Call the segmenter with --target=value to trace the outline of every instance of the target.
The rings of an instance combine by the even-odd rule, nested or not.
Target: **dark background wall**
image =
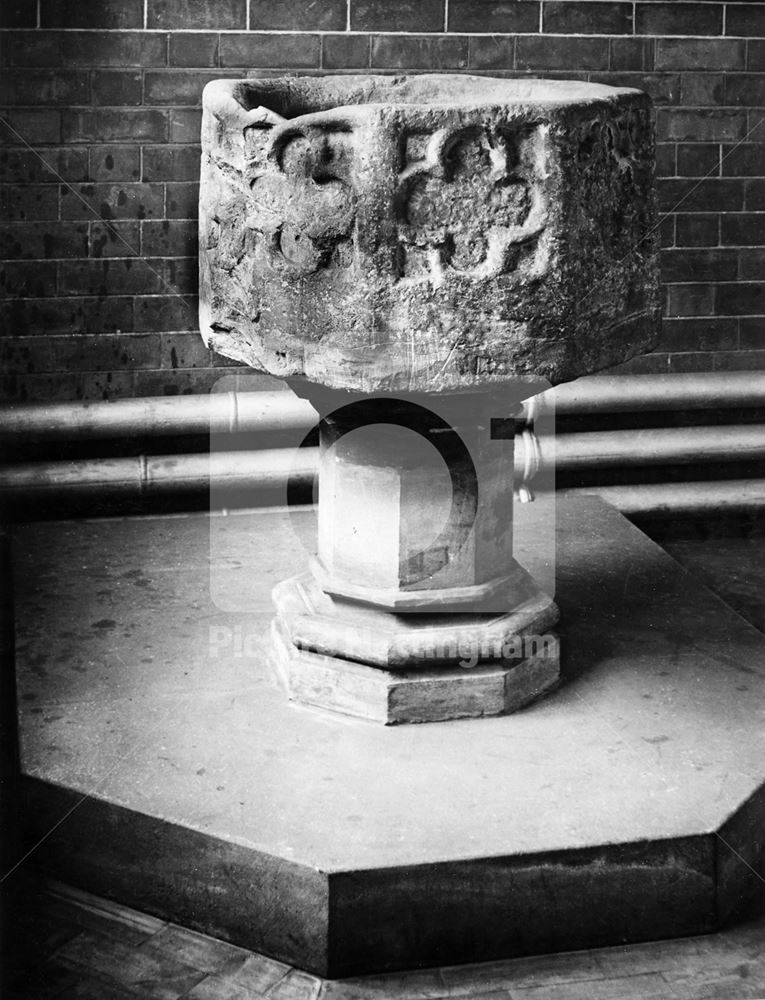
[[[490,0],[85,0],[3,0],[1,19],[3,138],[0,166],[2,210],[8,221],[0,241],[4,298],[0,356],[4,400],[93,399],[206,391],[227,363],[204,348],[196,331],[196,212],[201,90],[208,79],[268,72],[435,71],[574,77],[646,89],[657,104],[659,194],[661,203],[665,318],[661,343],[655,352],[621,369],[645,373],[765,368],[765,3]]]

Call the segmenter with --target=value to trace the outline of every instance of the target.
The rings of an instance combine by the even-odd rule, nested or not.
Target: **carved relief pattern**
[[[346,267],[351,257],[351,244],[357,201],[350,179],[353,152],[349,134],[311,128],[307,133],[292,133],[275,140],[270,150],[267,164],[250,174],[250,193],[248,227],[264,236],[273,263],[278,268],[305,275],[333,266]]]
[[[607,121],[599,118],[580,124],[576,158],[584,204],[590,205],[591,224],[595,224],[609,246],[613,245],[624,253],[634,245],[640,250],[640,240],[647,232],[650,224],[649,199],[642,193],[650,189],[650,178],[646,165],[649,160],[645,149],[647,126],[637,113],[631,112],[611,118]]]
[[[472,278],[493,277],[514,269],[517,245],[538,235],[542,227],[538,212],[532,214],[534,179],[524,176],[518,165],[517,152],[509,134],[471,128],[452,133],[444,131],[428,137],[418,133],[407,136],[403,144],[404,162],[400,176],[399,201],[401,266],[404,276],[440,282],[450,271]]]

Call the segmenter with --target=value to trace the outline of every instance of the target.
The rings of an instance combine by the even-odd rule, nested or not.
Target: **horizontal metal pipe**
[[[34,405],[0,406],[0,436],[4,439],[27,436],[37,438],[97,438],[245,432],[265,433],[284,430],[307,431],[318,419],[311,404],[288,391],[264,391],[169,397],[151,397],[103,402],[80,402]],[[765,378],[759,373],[701,373],[652,376],[589,376],[537,396],[525,403],[523,421],[533,420],[537,412],[553,403],[558,414],[583,414],[601,412],[765,407]]]
[[[713,512],[718,513],[753,512],[765,510],[765,479],[694,481],[692,482],[605,486],[568,489],[560,492],[564,496],[591,493],[595,493],[616,507],[627,516],[645,517],[652,516],[678,516]]]
[[[289,476],[297,487],[310,487],[317,467],[317,449],[273,449],[253,452],[225,452],[210,456],[188,455],[148,458],[117,459],[100,462],[76,462],[17,465],[0,473],[0,494],[5,500],[20,499],[27,502],[56,498],[80,500],[96,498],[130,500],[182,491],[204,492],[213,484],[212,507],[224,506],[233,491],[252,493],[254,507],[261,491],[285,489]],[[676,516],[686,514],[765,511],[765,479],[738,480],[605,486],[563,490],[562,496],[590,493],[599,495],[629,516]]]
[[[145,437],[155,436],[224,434],[245,431],[267,432],[309,429],[319,419],[311,404],[288,391],[236,393],[231,392],[171,397],[147,397],[106,402],[7,406],[0,407],[0,437],[6,439],[23,436],[38,438],[102,438],[136,436]]]
[[[539,438],[539,466],[564,471],[584,469],[705,463],[709,462],[765,460],[765,424],[739,424],[731,425],[639,429],[599,432],[571,433]]]
[[[233,488],[259,489],[285,486],[291,473],[300,483],[310,480],[318,466],[318,448],[283,448],[158,456],[12,464],[0,469],[0,495],[27,491],[30,496],[49,494],[59,489],[110,494],[124,492],[143,494],[211,487],[221,492]],[[631,467],[765,459],[765,425],[720,426],[572,434],[538,440],[526,433],[517,439],[515,466],[517,482],[532,480],[539,466],[567,471],[611,467]]]
[[[93,496],[135,498],[171,492],[213,490],[222,494],[234,488],[257,490],[286,488],[289,479],[302,486],[310,484],[317,469],[318,448],[297,449],[286,448],[251,451],[188,454],[38,463],[17,463],[0,469],[0,496],[9,499],[21,496],[34,501],[58,495],[75,497]]]
[[[694,409],[720,409],[765,407],[765,378],[761,372],[735,372],[731,373],[684,373],[660,375],[589,376],[561,385],[537,398],[542,402],[554,395],[555,412],[559,414],[585,414],[600,412],[676,411]]]

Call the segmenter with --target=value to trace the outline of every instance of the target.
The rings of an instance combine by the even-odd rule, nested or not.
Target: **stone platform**
[[[272,614],[270,591],[277,581],[302,570],[308,557],[297,536],[314,537],[310,515],[270,511],[220,517],[188,516],[33,525],[18,531],[16,545],[19,696],[28,839],[32,844],[58,824],[31,857],[63,880],[328,976],[494,958],[712,931],[762,903],[765,844],[765,639],[609,506],[594,499],[558,501],[558,584],[555,599],[561,608],[562,684],[551,696],[510,717],[388,728],[294,707],[266,677],[262,647]],[[526,506],[516,522],[516,557],[539,579],[535,525],[546,515],[542,501]]]

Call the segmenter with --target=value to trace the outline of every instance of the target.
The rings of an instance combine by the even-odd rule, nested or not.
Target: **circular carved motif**
[[[347,180],[348,166],[348,150],[331,133],[318,132],[290,137],[277,154],[277,169],[267,170],[255,176],[250,183],[251,198],[248,225],[265,236],[274,258],[294,272],[309,274],[329,265],[338,246],[349,239],[356,215],[356,196]]]
[[[407,181],[402,206],[403,221],[406,227],[403,241],[419,248],[436,249],[442,262],[458,272],[472,275],[488,263],[490,243],[513,242],[513,235],[526,221],[532,207],[528,180],[512,174],[508,164],[508,150],[504,141],[474,131],[456,136],[445,148],[438,163],[415,170]]]

